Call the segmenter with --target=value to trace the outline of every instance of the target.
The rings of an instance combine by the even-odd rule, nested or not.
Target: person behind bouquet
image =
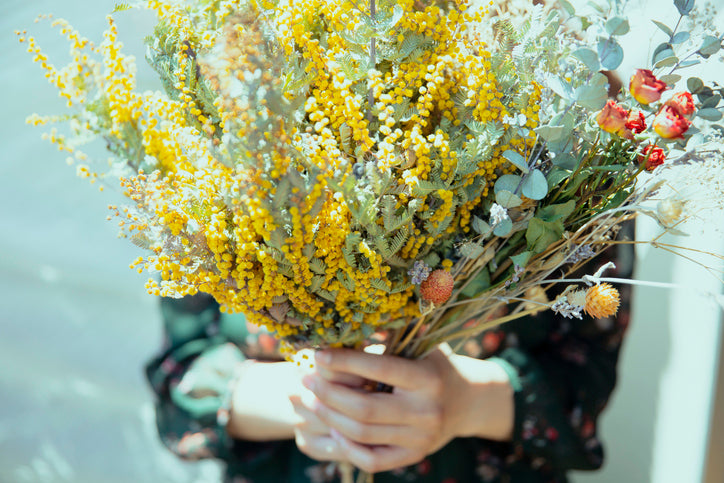
[[[147,365],[147,376],[157,397],[157,426],[164,444],[183,459],[220,458],[226,462],[226,482],[331,482],[340,479],[340,462],[345,461],[374,475],[374,482],[564,482],[568,471],[598,469],[603,461],[603,448],[597,436],[597,421],[616,382],[616,365],[622,338],[628,324],[630,290],[621,286],[622,307],[615,319],[567,319],[548,310],[536,316],[513,321],[468,340],[457,355],[443,345],[423,360],[414,361],[348,349],[337,349],[304,354],[314,368],[304,370],[294,363],[281,360],[274,337],[245,321],[243,315],[221,313],[215,300],[204,294],[178,299],[161,299],[167,338],[162,352]],[[630,277],[633,258],[631,245],[617,245],[612,257],[619,277]],[[391,393],[368,392],[364,385],[369,380],[392,386]],[[583,268],[591,273],[605,261],[598,257]]]

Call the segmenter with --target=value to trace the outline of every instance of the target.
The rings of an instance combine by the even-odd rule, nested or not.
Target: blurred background
[[[127,264],[142,252],[130,243],[116,238],[117,226],[105,220],[108,204],[124,201],[117,191],[100,192],[64,163],[65,155],[40,139],[41,130],[24,125],[28,113],[50,114],[62,112],[64,106],[12,32],[28,28],[56,65],[67,58],[67,45],[47,23],[33,24],[36,15],[50,12],[67,19],[89,39],[99,40],[105,27],[104,18],[117,3],[110,0],[0,0],[0,91],[3,113],[0,134],[0,336],[0,482],[213,482],[219,479],[219,468],[215,462],[184,463],[161,447],[155,429],[151,395],[142,373],[143,364],[160,348],[161,329],[156,300],[142,289],[147,276],[129,270]],[[636,289],[632,320],[620,363],[620,382],[600,426],[608,455],[605,469],[593,474],[576,473],[572,479],[578,483],[627,482],[723,482],[724,468],[719,458],[724,452],[724,364],[722,360],[721,306],[698,290],[721,294],[722,284],[700,267],[662,251],[645,247],[638,252],[637,279],[675,282],[693,290]],[[630,2],[632,32],[623,38],[627,57],[619,71],[626,82],[633,69],[643,65],[663,36],[647,18],[674,23],[677,17],[673,2],[648,1]],[[138,60],[140,89],[159,89],[154,73],[144,62],[142,38],[151,32],[155,20],[149,13],[130,10],[116,15],[120,36]],[[700,249],[724,253],[724,217],[709,223],[717,228],[702,232],[700,226],[690,227],[691,237],[664,240]],[[637,238],[649,240],[658,234],[655,225],[639,223]],[[724,79],[724,63],[698,73],[709,79]],[[724,0],[714,1],[720,11],[713,24],[724,26]]]

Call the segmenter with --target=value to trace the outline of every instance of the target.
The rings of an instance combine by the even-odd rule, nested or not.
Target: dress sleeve
[[[184,459],[217,458],[228,460],[233,452],[237,461],[241,451],[245,462],[252,463],[274,449],[274,443],[248,443],[231,439],[226,430],[234,381],[246,358],[240,348],[246,335],[243,330],[245,323],[243,315],[220,314],[218,305],[213,298],[204,293],[179,299],[161,298],[161,310],[164,326],[164,340],[161,352],[146,365],[146,376],[156,396],[156,420],[161,441],[173,452]]]
[[[557,473],[573,469],[588,470],[600,468],[603,461],[603,448],[597,436],[597,418],[607,403],[616,383],[616,368],[622,339],[629,321],[630,285],[617,286],[621,296],[621,305],[615,317],[595,320],[584,315],[584,320],[568,319],[548,311],[536,317],[515,321],[498,333],[499,349],[491,359],[501,365],[509,375],[514,388],[515,416],[512,461],[526,460],[532,467]],[[618,249],[608,257],[598,258],[586,266],[584,273],[592,273],[609,259],[615,262],[617,269],[606,272],[606,276],[630,278],[633,264],[633,250],[631,245],[617,245]]]

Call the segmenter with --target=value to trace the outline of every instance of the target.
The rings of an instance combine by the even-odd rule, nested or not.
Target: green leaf
[[[611,35],[623,35],[629,32],[630,29],[628,20],[623,17],[616,16],[612,18],[607,21],[605,27],[607,32]]]
[[[133,7],[132,6],[126,3],[119,3],[114,6],[114,8],[111,13],[115,13],[131,9]]]
[[[600,64],[598,54],[594,51],[590,49],[586,48],[580,48],[574,51],[572,55],[578,59],[586,65],[591,72],[598,72],[600,69]]]
[[[552,222],[547,222],[535,217],[530,219],[526,233],[526,239],[529,250],[535,254],[543,252],[553,243],[557,241],[561,238],[564,231],[563,221],[559,220]]]
[[[549,191],[556,186],[562,181],[570,176],[570,172],[564,169],[554,168],[548,173],[547,178],[548,185]]]
[[[486,236],[490,233],[491,229],[489,225],[484,221],[480,218],[474,215],[471,222],[471,226],[474,231],[480,235]]]
[[[468,298],[472,298],[476,296],[485,290],[490,287],[490,275],[487,267],[479,272],[465,287],[461,294],[463,296]]]
[[[482,247],[478,243],[468,242],[463,244],[460,248],[460,254],[465,257],[472,259],[475,259],[482,255],[484,251]]]
[[[680,81],[682,77],[680,76],[682,75],[674,74],[671,74],[667,75],[663,75],[659,77],[659,80],[666,83],[668,85],[673,85]]]
[[[538,210],[537,217],[544,221],[549,222],[560,220],[565,221],[566,218],[572,214],[575,209],[576,205],[574,200],[571,200],[565,203],[546,206]]]
[[[511,150],[507,150],[502,153],[503,157],[504,157],[514,165],[520,169],[524,173],[528,173],[529,171],[525,158],[519,153],[515,151]]]
[[[696,116],[704,119],[715,122],[722,119],[722,112],[717,109],[713,108],[705,108],[697,111]]]
[[[715,94],[710,97],[706,98],[702,103],[700,108],[702,109],[709,108],[713,108],[717,107],[722,98],[723,97],[719,94]]]
[[[533,130],[540,136],[547,141],[556,141],[562,138],[566,130],[565,126],[541,126]]]
[[[676,65],[679,60],[678,57],[674,56],[669,56],[657,61],[654,65],[655,68],[663,68],[672,66]]]
[[[704,39],[702,45],[699,49],[698,52],[702,57],[707,58],[712,55],[717,53],[720,50],[722,41],[718,37],[707,35]]]
[[[575,96],[577,103],[583,107],[596,111],[602,109],[608,98],[608,91],[604,86],[586,85],[582,85],[576,89]]]
[[[513,227],[512,219],[507,218],[502,221],[494,227],[493,233],[495,236],[502,237],[507,236],[511,231]]]
[[[690,37],[690,33],[688,32],[683,31],[677,33],[671,38],[670,43],[673,44],[680,44],[687,41]]]
[[[547,76],[546,81],[546,85],[552,90],[559,96],[566,100],[570,100],[573,94],[573,90],[569,83],[557,76]]]
[[[573,5],[569,2],[566,0],[557,0],[558,2],[565,11],[571,16],[575,14],[575,9]]]
[[[575,156],[569,153],[562,153],[557,155],[553,158],[552,162],[555,166],[572,171],[576,169],[578,165],[578,161]]]
[[[695,4],[695,0],[674,0],[674,4],[682,16],[685,16],[689,14],[693,8]]]
[[[521,177],[517,175],[502,175],[496,182],[494,186],[494,192],[503,191],[503,190],[508,191],[512,193],[516,193],[521,181]]]
[[[596,171],[610,172],[621,171],[625,170],[630,166],[626,165],[607,165],[603,166],[590,166],[587,168]]]
[[[669,27],[663,23],[655,20],[651,21],[661,30],[670,37],[673,35],[673,30]]]
[[[682,69],[688,67],[700,64],[702,60],[696,59],[692,59],[694,60],[688,60],[680,62],[678,69]]]
[[[652,63],[655,63],[665,58],[670,57],[675,55],[675,54],[670,43],[666,42],[659,45],[654,51],[652,58]]]
[[[524,251],[517,255],[511,256],[510,257],[514,264],[521,267],[525,267],[533,254],[529,251]]]
[[[624,52],[622,48],[615,39],[610,38],[608,39],[603,39],[598,42],[597,47],[599,57],[602,67],[608,70],[614,70],[620,66],[624,56]]]
[[[522,202],[521,198],[509,191],[505,190],[501,190],[496,192],[496,202],[505,208],[514,208],[520,206]]]
[[[690,92],[694,94],[700,92],[704,87],[704,83],[700,78],[696,77],[690,77],[687,81],[687,87]]]
[[[548,184],[546,178],[540,170],[535,169],[524,179],[522,187],[522,192],[524,196],[534,200],[541,200],[548,194]]]

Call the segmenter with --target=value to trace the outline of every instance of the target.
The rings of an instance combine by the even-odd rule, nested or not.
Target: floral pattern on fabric
[[[515,391],[515,423],[512,443],[504,443],[472,438],[455,439],[439,451],[415,465],[375,475],[375,483],[400,482],[459,483],[474,482],[565,482],[568,469],[598,469],[603,461],[603,449],[596,432],[598,416],[605,407],[616,381],[616,365],[623,336],[629,323],[630,286],[620,286],[622,305],[616,318],[594,320],[587,317],[583,320],[565,319],[548,311],[537,316],[510,322],[465,342],[458,352],[472,357],[489,359],[501,365],[508,373]],[[157,425],[162,440],[170,450],[185,459],[220,458],[227,463],[227,481],[239,483],[280,482],[300,482],[323,483],[340,481],[335,464],[314,461],[299,452],[292,440],[265,443],[247,442],[231,439],[224,430],[228,417],[229,397],[236,367],[247,358],[270,360],[279,359],[277,342],[266,330],[248,324],[242,315],[221,314],[215,301],[205,294],[181,299],[162,299],[161,304],[166,333],[163,351],[147,365],[147,376],[157,397]],[[624,278],[631,276],[634,250],[628,245],[619,245],[613,260],[618,268],[606,275]],[[584,270],[590,273],[608,260],[598,258]]]

